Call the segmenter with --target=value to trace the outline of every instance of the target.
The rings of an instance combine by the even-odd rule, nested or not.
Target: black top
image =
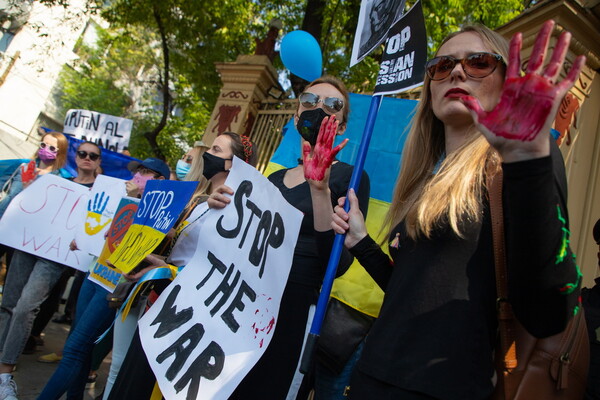
[[[92,188],[94,184],[94,182],[90,183],[79,183],[80,185],[90,188]],[[65,179],[68,179],[66,180],[74,181],[75,177],[70,177]],[[78,182],[76,182],[74,183],[78,183]]]
[[[294,252],[294,257],[288,281],[309,285],[320,289],[326,267],[330,249],[323,249],[323,245],[330,246],[332,241],[327,242],[321,240],[317,241],[314,226],[312,203],[309,185],[306,181],[292,188],[285,186],[283,179],[287,169],[273,172],[268,178],[281,192],[286,200],[304,214],[296,246]],[[329,183],[332,205],[336,205],[339,198],[345,196],[350,182],[353,166],[342,162],[338,162],[332,165]],[[357,192],[361,211],[366,215],[368,208],[370,185],[368,175],[363,171],[359,188]],[[344,249],[339,266],[338,275],[350,265],[351,256],[348,251]],[[333,237],[332,231],[327,233]],[[327,259],[323,258],[324,254]]]
[[[465,221],[461,227],[465,237],[459,238],[446,226],[435,230],[430,239],[411,240],[407,237],[402,222],[393,230],[390,247],[393,263],[368,236],[351,249],[352,253],[386,292],[381,312],[368,337],[358,367],[363,373],[398,387],[444,399],[487,399],[493,390],[493,351],[497,329],[495,301],[496,295],[491,227],[488,199],[483,201],[483,217],[481,222]],[[545,337],[562,331],[577,304],[578,290],[569,290],[568,283],[580,284],[580,276],[572,254],[563,236],[568,226],[566,207],[566,182],[563,163],[558,148],[553,146],[552,155],[544,158],[503,165],[504,179],[503,207],[505,220],[509,297],[517,318],[534,336]]]

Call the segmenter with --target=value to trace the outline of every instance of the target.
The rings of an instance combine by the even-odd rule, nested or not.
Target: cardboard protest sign
[[[37,179],[12,200],[0,222],[0,243],[28,253],[84,271],[88,271],[92,258],[87,252],[79,250],[73,251],[69,249],[70,242],[76,237],[77,229],[82,225],[89,193],[89,188],[52,174],[45,174]]]
[[[205,217],[196,254],[139,322],[140,338],[163,395],[167,399],[226,399],[261,356],[269,344],[277,325],[280,301],[289,273],[302,217],[302,213],[287,203],[277,188],[255,169],[236,158],[226,183],[235,192],[230,205],[221,210],[211,210]]]
[[[132,120],[101,113],[93,111],[77,109],[71,109],[67,111],[64,123],[63,133],[84,141],[90,141],[95,143],[99,146],[112,151],[119,152],[128,146],[133,124]]]
[[[105,242],[104,235],[108,230],[111,222],[122,197],[126,196],[126,190],[125,181],[120,179],[110,177],[103,175],[98,175],[90,192],[84,223],[80,227],[79,231],[76,236],[78,248],[95,256],[99,256]]]
[[[110,256],[119,245],[133,222],[138,206],[140,200],[135,198],[126,197],[121,198],[111,223],[101,252],[95,264],[91,270],[88,279],[98,284],[110,292],[113,292],[121,276],[121,271],[107,264],[107,261]]]
[[[388,31],[393,24],[402,16],[405,4],[405,0],[362,0],[360,9],[359,16],[350,63],[351,67],[359,62],[382,43],[386,39]]]
[[[419,1],[390,29],[375,87],[374,94],[393,94],[419,86],[423,83],[427,58],[427,40],[421,1]]]
[[[164,180],[149,180],[147,184],[132,225],[127,232],[121,244],[109,258],[109,262],[124,273],[128,273],[132,270],[149,254],[158,246],[168,232],[173,226],[197,187],[198,182],[187,182]]]

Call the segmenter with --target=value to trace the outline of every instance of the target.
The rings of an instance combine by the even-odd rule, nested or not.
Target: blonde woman
[[[371,330],[351,381],[350,399],[488,399],[495,387],[493,355],[497,326],[493,247],[486,180],[501,170],[503,174],[509,300],[519,321],[533,336],[546,337],[562,331],[576,310],[581,275],[568,248],[565,171],[561,156],[549,133],[559,102],[576,80],[585,59],[577,58],[566,78],[556,83],[570,40],[570,34],[565,33],[558,39],[548,66],[542,69],[553,24],[549,20],[538,36],[525,76],[521,76],[519,54],[522,40],[519,33],[511,42],[510,51],[504,38],[484,27],[466,27],[446,38],[433,59],[428,62],[422,95],[404,151],[402,166],[387,219],[390,259],[368,235],[354,195],[350,193],[350,212],[335,206],[332,226],[337,233],[347,233],[345,245],[386,292],[381,312]]]

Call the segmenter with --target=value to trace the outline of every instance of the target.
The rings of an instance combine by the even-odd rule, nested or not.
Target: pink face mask
[[[138,172],[139,173],[135,173],[132,179],[133,183],[140,188],[140,191],[144,191],[147,181],[154,179],[152,175],[142,175]]]
[[[40,148],[38,151],[38,156],[43,162],[47,162],[55,160],[57,156],[57,153],[52,152],[47,148]]]

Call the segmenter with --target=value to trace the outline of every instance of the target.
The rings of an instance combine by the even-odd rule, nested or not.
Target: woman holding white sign
[[[134,274],[127,276],[133,280],[139,280],[150,270],[163,267],[185,267],[195,253],[198,241],[202,240],[201,235],[201,225],[208,206],[205,202],[212,188],[222,186],[231,170],[233,155],[255,167],[258,160],[258,150],[248,137],[225,131],[215,139],[211,147],[198,159],[193,160],[191,168],[185,179],[201,178],[199,187],[182,213],[174,227],[174,236],[168,249],[161,255],[153,254],[145,258],[146,265]],[[156,383],[136,331],[138,320],[146,309],[148,302],[144,298],[139,300],[137,307],[131,309],[124,323],[116,322],[115,329],[113,351],[113,360],[103,399],[144,398],[149,398]],[[171,281],[167,279],[153,281],[153,293],[148,297],[154,300]]]
[[[499,34],[480,26],[469,26],[446,37],[434,58],[427,63],[422,95],[403,153],[403,161],[385,226],[391,260],[368,235],[354,193],[349,194],[350,210],[347,214],[340,205],[335,208],[333,228],[339,233],[346,233],[345,244],[386,292],[381,311],[370,332],[351,382],[350,399],[488,399],[493,394],[496,377],[493,360],[498,326],[496,310],[510,303],[520,323],[533,336],[542,338],[561,333],[572,317],[581,312],[578,300],[581,276],[568,245],[569,238],[564,164],[559,150],[549,134],[559,103],[576,81],[586,57],[577,57],[565,79],[558,79],[569,46],[570,34],[566,31],[557,39],[550,62],[542,69],[554,24],[548,20],[539,33],[523,76],[520,66],[521,34],[515,35],[509,46]],[[509,298],[497,298],[494,256],[499,254],[493,240],[504,237]],[[492,222],[496,214],[490,211],[490,199],[498,199],[504,211],[501,225]],[[497,227],[505,226],[504,235],[498,235]],[[577,386],[575,380],[569,380],[569,388]],[[492,190],[501,186],[503,195]]]
[[[344,84],[336,77],[324,76],[310,83],[299,97],[299,103],[295,118],[295,122],[303,142],[303,159],[297,167],[277,171],[269,176],[269,180],[278,188],[289,203],[304,213],[290,273],[283,295],[274,336],[264,354],[236,389],[229,399],[281,399],[292,398],[305,399],[312,385],[298,370],[300,356],[305,336],[310,324],[328,260],[330,249],[324,249],[315,229],[320,222],[314,217],[316,208],[330,210],[320,213],[329,217],[332,211],[335,198],[347,192],[353,166],[334,160],[335,154],[344,147],[346,141],[332,150],[334,136],[344,134],[349,116],[349,96]],[[210,207],[224,207],[231,199],[224,194],[234,194],[228,187],[217,188],[209,200]],[[361,208],[366,214],[369,198],[369,179],[364,173],[359,191]],[[351,264],[351,255],[346,251],[342,256],[340,272],[344,270]],[[326,135],[319,135],[322,124],[328,126]],[[325,230],[331,229],[328,223]]]
[[[66,267],[55,262],[15,249],[7,274],[3,290],[2,303],[0,309],[0,346],[2,353],[0,360],[0,393],[16,394],[16,387],[11,374],[24,348],[31,331],[33,321],[39,310],[39,306],[44,302],[59,279]],[[38,177],[48,174],[61,175],[61,170],[67,162],[68,141],[63,134],[56,132],[49,132],[43,136],[38,149],[29,164],[22,166],[16,171],[8,197],[3,200],[2,206],[6,208],[11,200]]]

